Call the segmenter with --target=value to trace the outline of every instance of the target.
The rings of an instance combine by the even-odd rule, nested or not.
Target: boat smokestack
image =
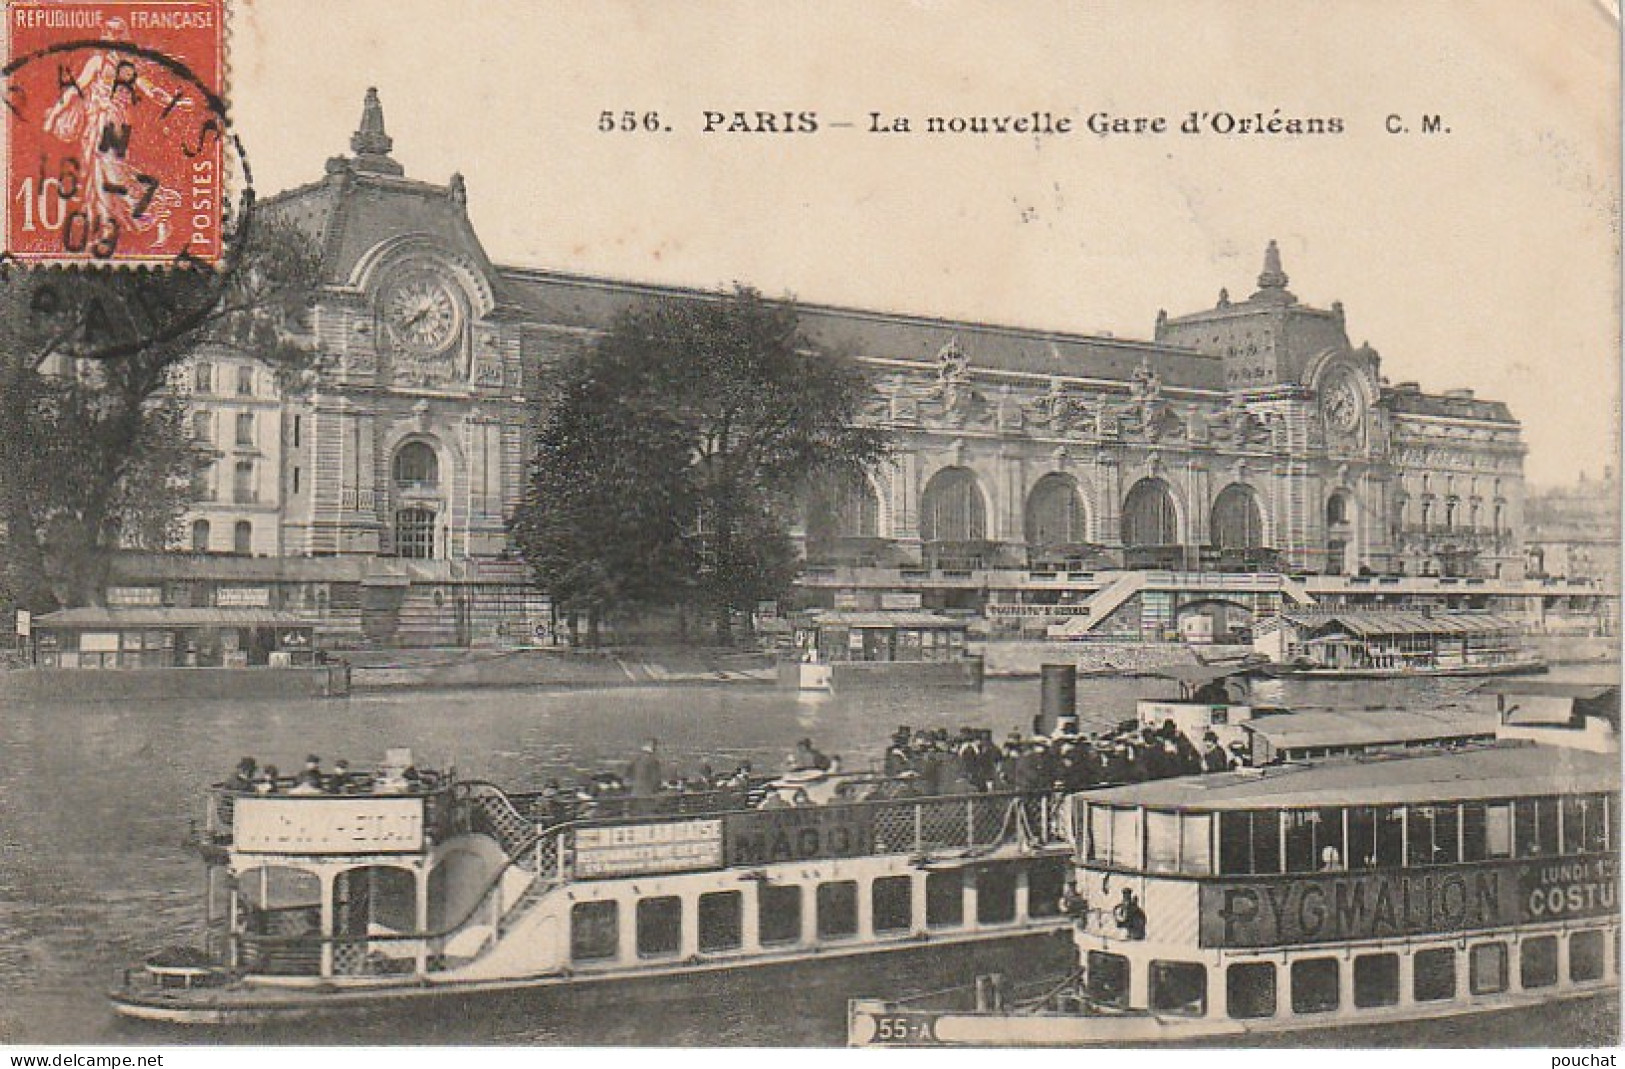
[[[1059,730],[1075,731],[1077,727],[1076,693],[1077,677],[1077,667],[1073,664],[1043,664],[1041,668],[1041,700],[1039,714],[1035,722],[1035,733],[1041,735],[1054,735]]]

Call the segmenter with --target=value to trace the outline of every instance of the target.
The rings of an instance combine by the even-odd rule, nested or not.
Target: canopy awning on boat
[[[1513,744],[1450,752],[1408,750],[1388,754],[1174,778],[1094,791],[1087,796],[1090,804],[1166,807],[1194,810],[1227,810],[1325,806],[1406,804],[1619,791],[1619,754],[1601,754],[1561,747]]]
[[[1242,725],[1245,729],[1263,738],[1275,752],[1404,745],[1461,739],[1493,737],[1495,731],[1495,716],[1489,712],[1437,710],[1428,712],[1397,710],[1340,710],[1258,718]]]

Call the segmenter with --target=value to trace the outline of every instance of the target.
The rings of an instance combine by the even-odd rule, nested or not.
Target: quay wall
[[[730,682],[771,683],[775,678],[771,655],[698,650],[531,649],[503,650],[436,649],[358,651],[344,655],[351,663],[354,689],[506,687],[527,686],[588,687]]]
[[[350,691],[349,667],[341,664],[298,668],[152,668],[100,669],[22,668],[0,672],[0,697],[12,700],[61,701],[116,701],[129,700],[341,697]]]
[[[1251,647],[1222,645],[1195,647],[1175,643],[1011,641],[989,641],[981,646],[987,677],[1037,677],[1043,664],[1075,664],[1080,673],[1149,673],[1165,667],[1198,663],[1196,649],[1200,650],[1202,660],[1227,659],[1251,653]]]

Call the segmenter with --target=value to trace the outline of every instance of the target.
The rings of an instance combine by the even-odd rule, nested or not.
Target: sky
[[[366,87],[377,86],[407,176],[437,182],[464,173],[473,225],[496,262],[704,288],[740,281],[806,301],[1147,339],[1160,308],[1174,316],[1212,306],[1222,286],[1239,299],[1252,291],[1267,240],[1277,239],[1294,293],[1314,307],[1343,301],[1352,342],[1373,344],[1390,379],[1506,400],[1524,423],[1529,481],[1548,485],[1599,472],[1617,453],[1620,341],[1618,24],[1596,0],[1461,2],[1254,0],[693,2],[684,4],[470,0],[245,0],[234,11],[229,96],[261,196],[320,177],[326,157],[346,152]],[[1047,113],[1075,124],[1068,135],[869,133],[871,111],[890,119]],[[1341,118],[1342,135],[1179,134],[1190,111],[1273,116]],[[706,112],[816,112],[817,133],[702,133]],[[1087,115],[1166,117],[1170,132],[1100,136],[1083,130]],[[658,112],[657,132],[599,132],[602,111]],[[1423,115],[1437,115],[1448,132],[1422,133]],[[1408,132],[1386,132],[1391,114]]]

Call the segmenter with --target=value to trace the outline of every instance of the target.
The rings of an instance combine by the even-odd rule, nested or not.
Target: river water
[[[798,737],[809,736],[851,770],[878,761],[894,726],[1025,730],[1039,707],[1039,682],[1032,680],[990,681],[983,692],[913,690],[801,696],[771,687],[735,684],[584,690],[377,691],[339,700],[145,701],[0,705],[0,1043],[147,1042],[155,1037],[111,1016],[102,997],[118,970],[158,946],[196,940],[201,920],[202,864],[184,844],[205,783],[220,780],[245,753],[291,772],[309,752],[366,767],[389,746],[411,746],[418,763],[520,789],[624,766],[645,737],[661,738],[665,760],[689,772],[706,762],[721,771],[749,759],[758,770],[775,769]],[[821,1045],[843,1043],[839,992],[819,994],[817,1007],[791,982],[762,999],[747,996],[623,1013],[551,1007],[545,1014],[524,1003],[380,1020],[356,1019],[246,1038],[263,1042],[555,1043]],[[1473,681],[1288,684],[1285,697],[1292,706],[1434,706],[1486,701],[1469,696]],[[1131,717],[1136,698],[1172,694],[1171,684],[1145,679],[1081,679],[1078,705],[1086,727]],[[906,989],[908,977],[884,977],[886,991]]]

